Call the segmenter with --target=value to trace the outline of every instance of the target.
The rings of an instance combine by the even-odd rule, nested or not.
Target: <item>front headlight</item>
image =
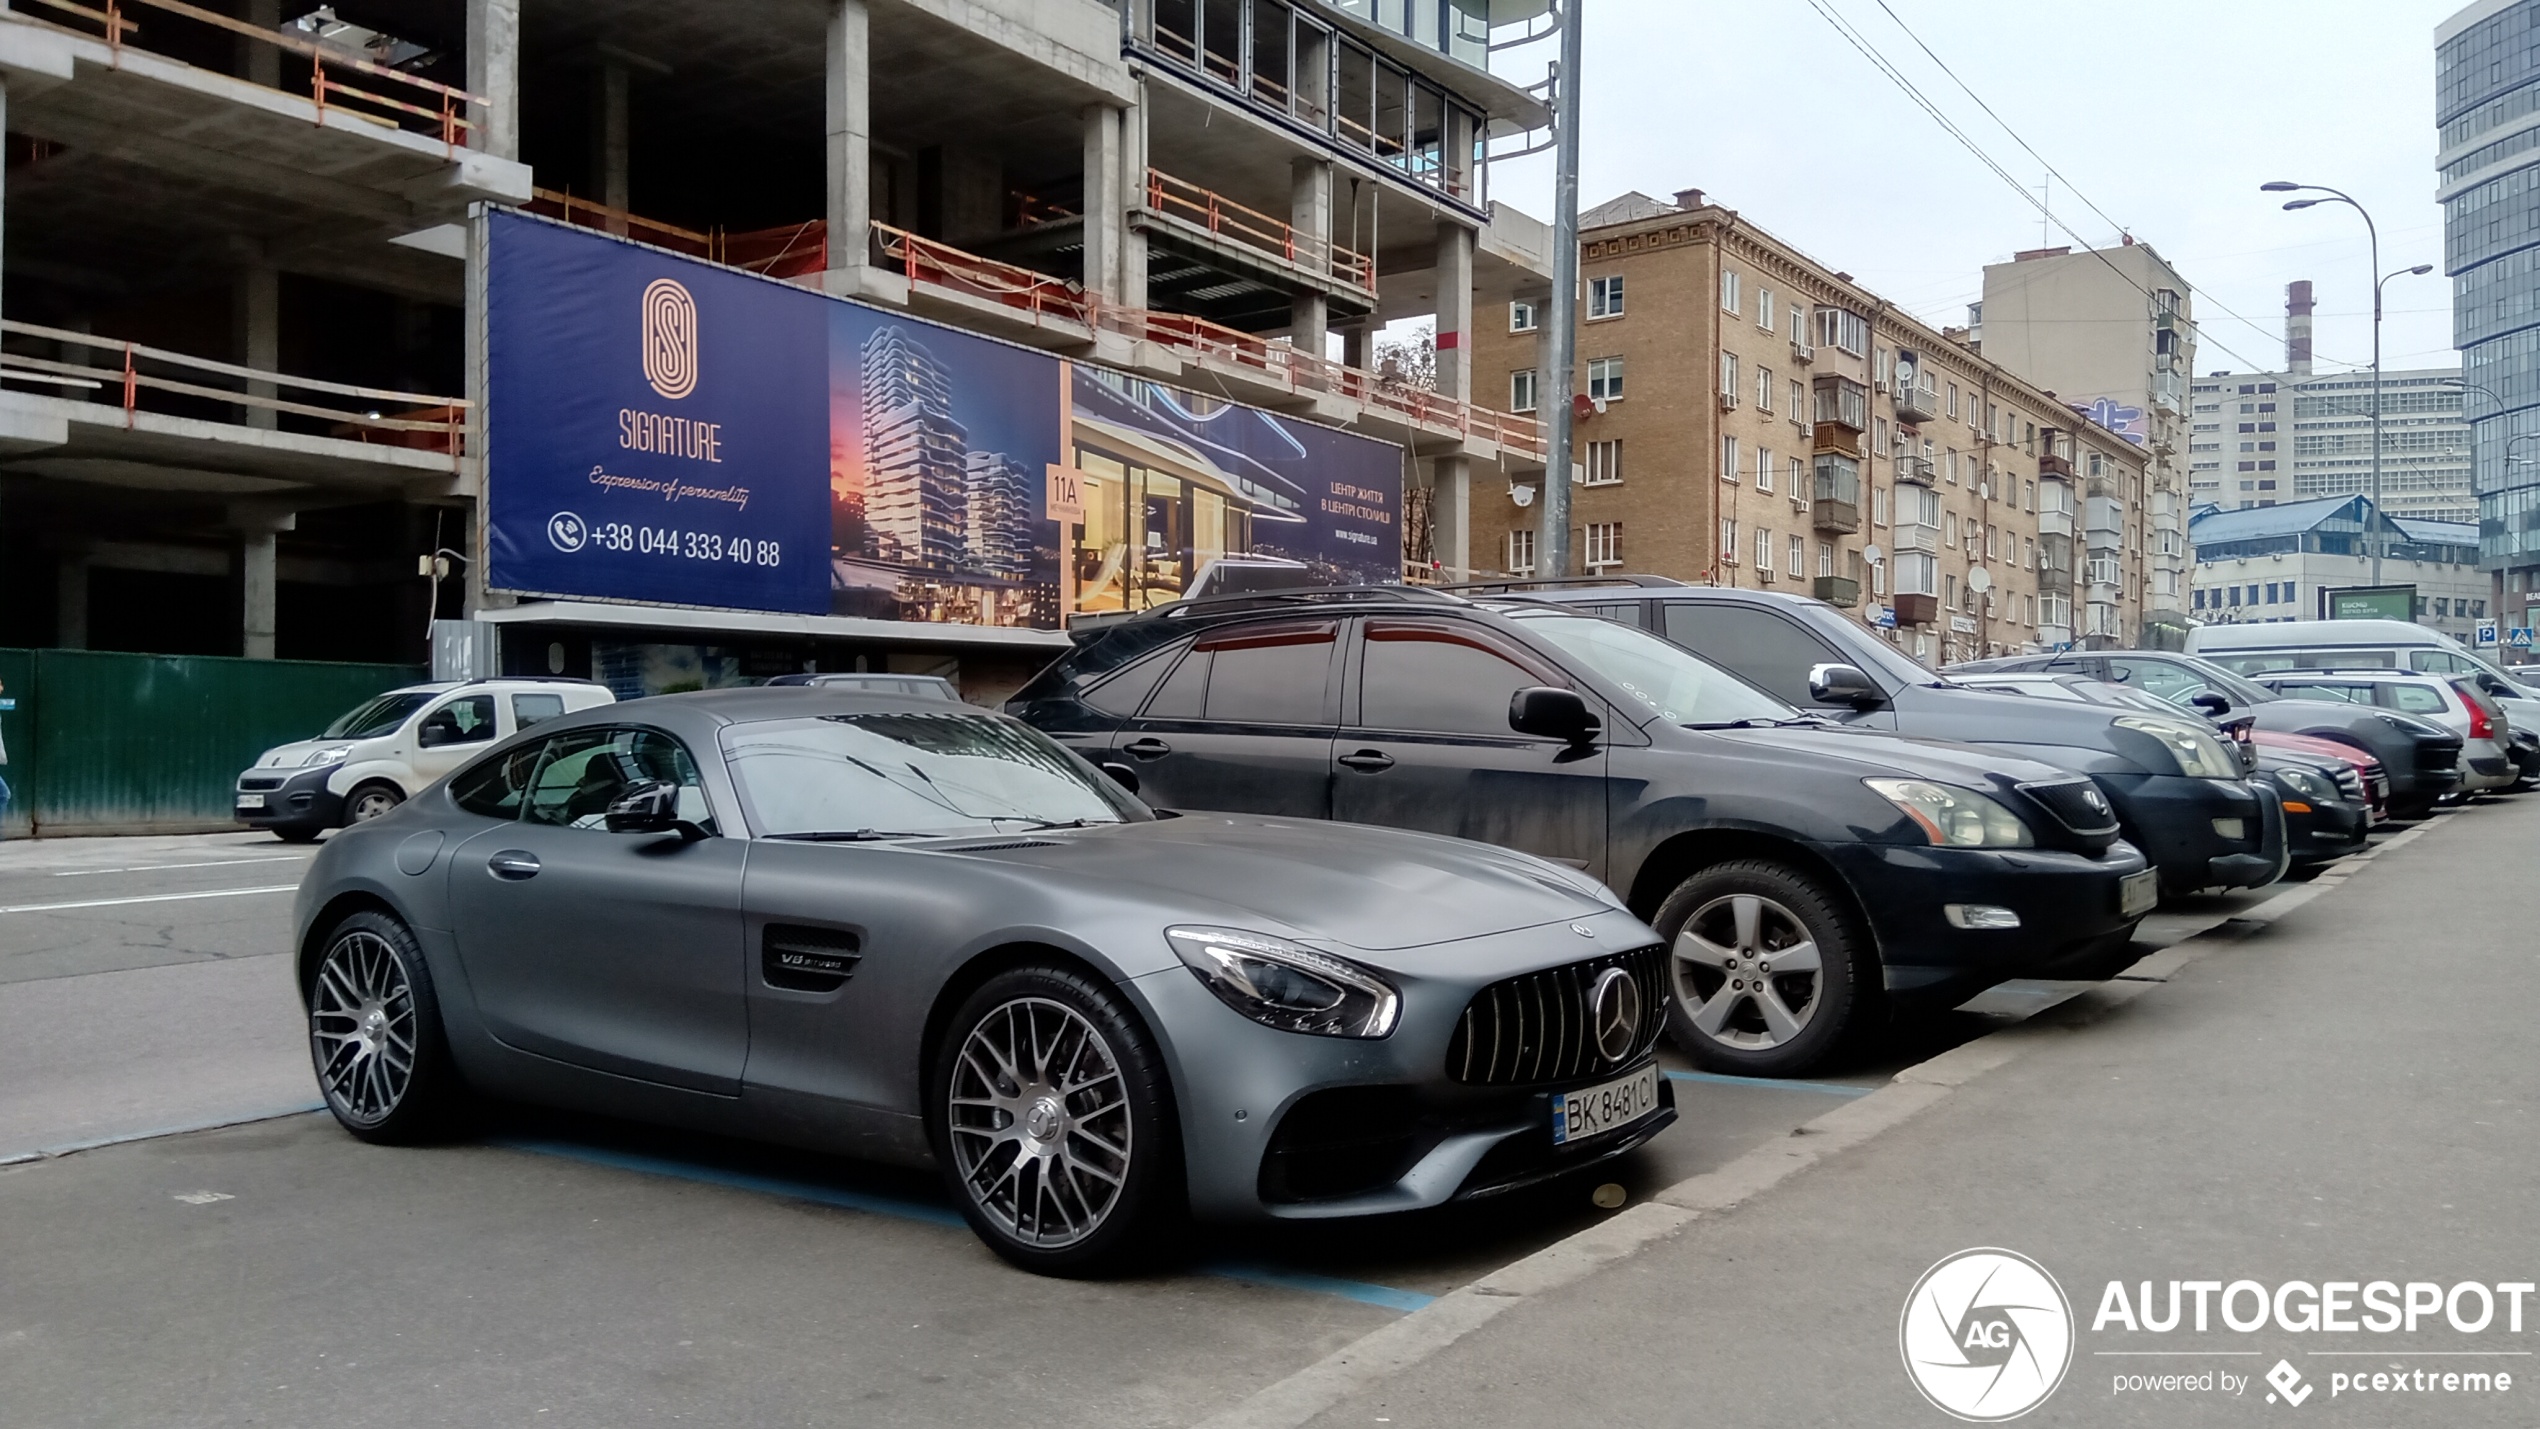
[[[1399,992],[1373,972],[1349,961],[1264,934],[1212,927],[1173,927],[1165,933],[1180,958],[1219,999],[1246,1017],[1280,1030],[1313,1035],[1371,1039],[1386,1037],[1395,1026],[1400,1004]]]
[[[2299,798],[2315,803],[2339,802],[2342,797],[2333,781],[2314,771],[2296,768],[2283,768],[2272,771],[2279,781]]]
[[[320,748],[310,752],[304,759],[301,767],[313,767],[341,762],[348,756],[351,745],[340,745]]]
[[[2187,723],[2148,716],[2127,715],[2113,718],[2113,725],[2154,737],[2172,755],[2182,776],[2234,780],[2244,777],[2239,760],[2216,736]]]
[[[2031,847],[2034,841],[2028,828],[2011,810],[1989,796],[1970,789],[1919,780],[1874,778],[1864,780],[1865,785],[1893,804],[1922,830],[1933,845],[1953,847]]]

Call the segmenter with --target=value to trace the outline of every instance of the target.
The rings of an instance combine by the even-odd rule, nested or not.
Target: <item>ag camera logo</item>
[[[2036,1262],[2013,1251],[1975,1247],[1949,1256],[1928,1269],[1909,1292],[1899,1324],[1899,1350],[1908,1376],[1928,1401],[1952,1417],[1980,1424],[2019,1418],[2047,1399],[2062,1382],[2074,1354],[2074,1322],[2070,1305],[2055,1278]]]

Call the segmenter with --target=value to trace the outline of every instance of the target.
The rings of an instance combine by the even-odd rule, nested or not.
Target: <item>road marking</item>
[[[297,892],[298,884],[246,888],[37,904],[0,907],[0,914],[16,914],[131,905],[213,898],[293,892]]]
[[[58,871],[51,874],[56,877],[90,876],[140,871],[156,871],[215,867],[288,861],[302,861],[312,856],[308,854],[286,854],[281,855],[234,859],[202,860],[169,863]]]
[[[861,1192],[815,1182],[732,1170],[673,1159],[549,1139],[504,1137],[484,1144],[611,1168],[840,1207],[865,1213],[964,1230],[968,1225],[958,1212],[945,1205]],[[1406,1313],[1424,1308],[1435,1298],[1418,1292],[1248,1263],[1216,1262],[1192,1267],[1199,1273],[1218,1278],[1332,1296]]]
[[[1695,1071],[1668,1070],[1663,1074],[1671,1081],[1755,1087],[1771,1090],[1805,1091],[1850,1097],[1867,1096],[1877,1088],[1817,1082],[1742,1076]]]

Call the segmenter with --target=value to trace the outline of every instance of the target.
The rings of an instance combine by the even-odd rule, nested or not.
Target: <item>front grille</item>
[[[1447,1050],[1446,1067],[1454,1081],[1479,1085],[1522,1085],[1569,1079],[1620,1068],[1648,1054],[1663,1027],[1665,1011],[1664,949],[1649,946],[1504,980],[1477,992],[1461,1018]],[[1593,1042],[1591,993],[1601,973],[1614,966],[1626,969],[1641,994],[1641,1021],[1628,1053],[1607,1060]]]
[[[2065,781],[2025,784],[2017,787],[2042,806],[2072,833],[2084,836],[2102,836],[2114,833],[2119,828],[2111,804],[2088,778]]]
[[[2458,763],[2463,746],[2459,739],[2420,739],[2416,748],[2416,766],[2420,771],[2437,772],[2453,769]]]
[[[2365,786],[2361,777],[2350,766],[2336,771],[2334,782],[2349,802],[2363,802],[2365,798]]]
[[[268,791],[281,788],[286,780],[281,776],[254,776],[243,776],[238,780],[237,788],[242,791]]]

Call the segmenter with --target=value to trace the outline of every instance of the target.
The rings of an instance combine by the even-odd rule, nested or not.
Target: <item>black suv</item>
[[[2105,976],[2130,960],[2130,931],[2156,897],[2150,874],[2091,781],[2033,762],[1957,746],[1850,731],[1806,715],[1715,666],[1640,631],[1538,601],[1481,600],[1395,589],[1280,593],[1183,602],[1091,630],[1006,706],[1165,806],[1372,823],[1477,839],[1521,850],[1603,880],[1670,941],[1671,1030],[1690,1056],[1717,1070],[1782,1075],[1816,1066],[1881,1002],[1948,1005],[2014,976]]]
[[[2066,706],[1960,686],[1922,666],[1822,600],[1770,591],[1688,586],[1660,577],[1632,576],[1502,587],[1644,628],[1735,672],[1789,703],[1857,727],[1973,743],[2092,776],[2115,807],[2125,837],[2140,847],[2160,871],[2163,892],[2174,896],[2209,887],[2252,887],[2274,882],[2288,866],[2283,820],[2276,802],[2250,785],[2236,753],[2192,723],[2081,705]]]

